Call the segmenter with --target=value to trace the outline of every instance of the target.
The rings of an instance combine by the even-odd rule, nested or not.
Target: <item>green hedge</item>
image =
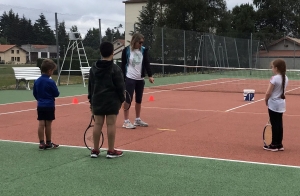
[[[71,69],[72,70],[79,70],[77,71],[71,71],[70,74],[71,75],[81,75],[80,67],[80,63],[78,59],[72,59]],[[63,67],[63,70],[69,70],[70,62],[71,60],[69,59],[65,59]],[[45,59],[38,59],[37,62],[37,67],[41,68],[42,61]],[[90,66],[93,65],[91,64],[95,62],[99,59],[89,59],[88,61]],[[67,75],[70,73],[62,70],[61,75]],[[59,64],[61,69],[62,66],[63,60],[64,59],[60,59]],[[51,59],[56,63],[57,63],[57,59]],[[58,74],[57,70],[53,73],[56,75]]]

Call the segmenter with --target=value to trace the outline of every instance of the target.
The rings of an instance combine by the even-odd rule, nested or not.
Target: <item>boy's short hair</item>
[[[101,56],[105,58],[111,56],[113,53],[114,47],[112,43],[108,42],[103,42],[102,44],[101,42],[100,49]]]
[[[41,71],[42,73],[46,73],[50,70],[55,70],[57,67],[56,63],[52,60],[50,59],[44,59],[41,65]]]

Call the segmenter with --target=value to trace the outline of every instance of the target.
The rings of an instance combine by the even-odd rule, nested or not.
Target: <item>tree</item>
[[[7,38],[1,37],[0,38],[0,44],[9,44],[6,39]]]
[[[255,28],[256,17],[256,13],[252,5],[248,4],[242,4],[239,6],[235,6],[232,11],[232,15],[231,20],[232,20],[231,25],[231,29],[235,37],[244,38],[249,38],[251,33],[255,33],[256,29]]]
[[[45,17],[42,12],[39,17],[41,17],[40,18],[36,20],[34,25],[34,29],[36,36],[37,43],[42,44],[56,45],[55,44],[55,38],[53,30],[51,30]]]
[[[31,20],[27,20],[24,15],[23,18],[20,20],[19,27],[23,31],[19,31],[18,34],[18,39],[17,44],[20,45],[32,43],[36,42],[35,41],[35,33],[33,27],[32,23],[31,25]]]
[[[60,51],[60,56],[64,56],[68,45],[68,37],[65,26],[65,22],[64,21],[58,24],[58,36]]]
[[[85,46],[90,47],[95,50],[97,50],[99,48],[100,40],[99,29],[93,28],[88,30],[86,35],[83,41],[84,45]]]
[[[300,4],[299,0],[263,0],[265,1],[257,0],[253,0],[253,4],[256,6],[257,10],[257,22],[256,20],[257,35],[260,39],[265,41],[268,43],[272,41],[280,38],[285,35],[289,35],[293,36],[299,32],[296,25],[300,21],[296,19],[299,17],[299,4]]]
[[[150,48],[151,48],[154,41],[155,41],[154,30],[155,29],[157,25],[157,21],[159,4],[156,2],[149,1],[146,6],[145,9],[140,12],[140,16],[138,17],[138,21],[136,25],[136,31],[141,33],[144,37],[144,45],[149,47]]]
[[[12,9],[8,13],[4,12],[1,18],[0,23],[0,37],[4,37],[7,41],[8,42],[12,44],[18,44],[19,38],[19,33],[21,29],[19,29],[19,25],[20,21],[18,14],[15,14]]]

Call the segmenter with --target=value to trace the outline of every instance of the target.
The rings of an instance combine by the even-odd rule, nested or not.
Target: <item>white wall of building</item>
[[[134,31],[134,23],[138,22],[138,18],[140,14],[140,12],[146,4],[147,3],[125,3],[125,46],[128,46],[131,39],[130,31]]]

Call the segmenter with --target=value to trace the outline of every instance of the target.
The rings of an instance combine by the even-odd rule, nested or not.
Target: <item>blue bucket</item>
[[[251,89],[244,89],[244,101],[253,101],[254,100],[255,90]]]

